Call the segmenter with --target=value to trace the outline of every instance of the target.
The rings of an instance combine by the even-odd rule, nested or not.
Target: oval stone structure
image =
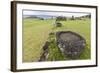
[[[60,32],[56,32],[56,37],[57,45],[60,49],[62,53],[65,57],[71,57],[69,58],[73,59],[79,58],[80,55],[83,51],[86,45],[86,40],[80,35],[74,32],[70,31],[58,31]]]

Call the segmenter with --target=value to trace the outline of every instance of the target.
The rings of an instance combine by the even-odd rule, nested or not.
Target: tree
[[[74,20],[75,18],[76,17],[72,16],[71,20]]]

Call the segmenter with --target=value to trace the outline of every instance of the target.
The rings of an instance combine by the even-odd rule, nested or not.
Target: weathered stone
[[[68,56],[73,59],[78,58],[82,52],[85,47],[86,43],[85,39],[81,36],[78,34],[74,32],[68,31],[59,31],[61,32],[57,32],[56,35],[57,44],[61,51],[65,56]]]
[[[62,23],[58,22],[55,22],[54,26],[55,25],[57,27],[62,27]]]
[[[43,47],[43,52],[41,56],[40,57],[39,61],[46,61],[47,59],[48,53],[49,55],[48,51],[49,51],[48,47],[50,43],[47,41]]]

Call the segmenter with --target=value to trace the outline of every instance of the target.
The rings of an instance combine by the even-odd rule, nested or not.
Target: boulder
[[[60,31],[56,33],[56,37],[58,49],[59,47],[62,53],[65,57],[69,57],[73,59],[74,59],[78,58],[83,51],[86,45],[86,42],[84,38],[80,35],[74,32],[70,31]]]
[[[62,23],[58,22],[57,21],[54,25],[57,27],[62,27]]]

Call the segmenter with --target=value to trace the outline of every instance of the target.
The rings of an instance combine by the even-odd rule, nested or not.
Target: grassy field
[[[84,51],[81,55],[79,59],[90,59],[90,31],[91,33],[90,26],[91,23],[90,19],[80,20],[72,20],[62,21],[60,22],[64,25],[63,26],[58,28],[54,28],[54,25],[53,24],[55,20],[50,19],[46,20],[41,20],[37,19],[27,18],[28,19],[23,19],[23,62],[31,62],[38,61],[38,60],[40,57],[43,51],[42,48],[45,43],[47,40],[49,36],[49,33],[53,31],[53,32],[62,31],[62,30],[65,31],[72,31],[77,33],[84,37],[86,40],[87,45]],[[64,60],[63,55],[61,58],[61,55],[59,51],[59,49],[57,49],[57,47],[51,44],[50,49],[50,55],[48,60],[50,61],[52,58],[53,56],[53,58],[56,57],[55,59],[58,60]],[[54,43],[55,45],[55,42]],[[53,51],[54,50],[56,51]]]

